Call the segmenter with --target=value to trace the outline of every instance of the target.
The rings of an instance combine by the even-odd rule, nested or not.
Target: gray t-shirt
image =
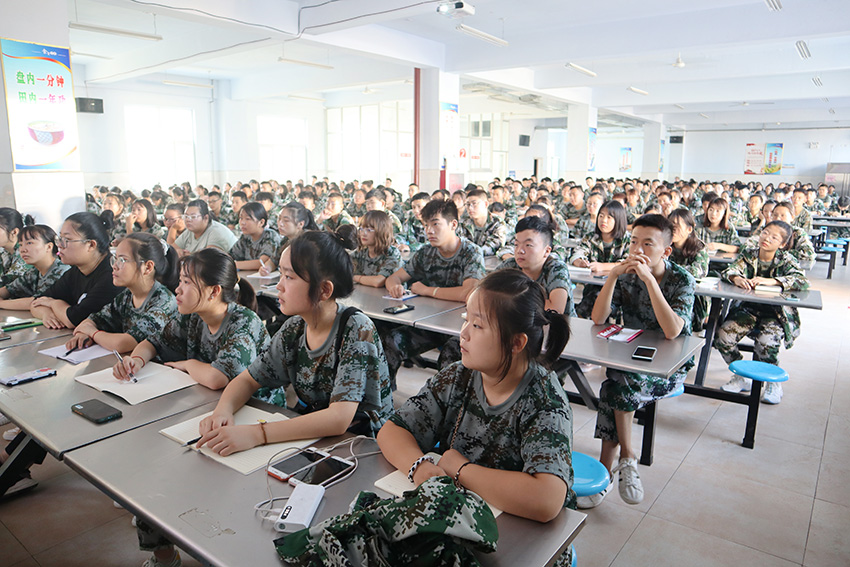
[[[237,241],[237,238],[227,227],[216,221],[211,220],[206,230],[197,239],[191,231],[186,230],[179,236],[175,239],[175,246],[191,253],[210,247],[214,247],[218,248],[226,253],[230,251],[233,246]]]

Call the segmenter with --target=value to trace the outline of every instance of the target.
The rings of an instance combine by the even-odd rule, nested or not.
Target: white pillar
[[[582,104],[569,104],[567,123],[567,137],[566,160],[562,169],[564,179],[574,181],[584,187],[584,181],[587,176],[596,177],[595,168],[596,161],[595,156],[595,143],[598,113],[597,108]]]
[[[38,170],[30,171],[23,170],[24,161],[31,161],[26,144],[42,144],[46,159],[51,160],[58,157],[50,154],[51,149],[73,150],[79,143],[75,113],[61,124],[65,137],[54,145],[28,140],[21,133],[21,125],[16,121],[10,127],[5,98],[0,102],[0,205],[14,207],[22,213],[33,214],[37,222],[47,224],[58,229],[63,219],[71,213],[85,210],[83,175],[80,170],[78,157],[75,165],[63,171]],[[0,37],[50,46],[69,47],[68,4],[66,0],[4,0],[0,22]],[[38,100],[51,95],[62,96],[74,103],[73,84],[70,80],[48,92],[45,88],[47,84],[49,68],[43,61],[18,59],[16,64],[31,65],[32,73],[38,82],[32,84],[6,85],[7,92],[24,89]],[[46,115],[41,120],[56,122],[49,105],[42,105],[39,111]],[[18,140],[14,159],[12,140]],[[20,164],[16,171],[15,160]],[[9,67],[11,61],[3,61]]]
[[[666,137],[666,127],[660,123],[652,122],[648,122],[643,125],[643,160],[641,177],[645,179],[663,179],[664,174],[669,170],[668,164],[664,163],[664,173],[659,171],[663,159],[667,159],[663,152],[661,140],[665,140],[664,145],[667,146]]]
[[[460,171],[460,162],[458,154],[460,147],[459,118],[458,109],[460,86],[460,75],[445,73],[435,68],[421,70],[420,113],[419,146],[420,145],[419,184],[423,191],[431,192],[441,187],[440,174],[444,165],[446,169],[446,188],[450,190],[452,186],[463,182],[464,171]]]

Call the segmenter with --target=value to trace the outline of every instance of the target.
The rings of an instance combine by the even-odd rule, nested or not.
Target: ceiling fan
[[[773,102],[755,102],[741,101],[743,102],[730,104],[729,106],[732,107],[739,106],[743,107],[747,107],[753,105],[769,105],[776,104]]]

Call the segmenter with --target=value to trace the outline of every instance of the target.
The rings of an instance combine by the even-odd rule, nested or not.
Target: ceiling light
[[[676,61],[672,64],[673,67],[678,68],[683,68],[686,66],[685,62],[681,59],[681,54],[678,54]]]
[[[819,76],[816,76],[811,79],[813,83],[816,87],[821,87],[824,85],[823,84]]]
[[[171,80],[163,80],[161,84],[173,86],[189,87],[211,89],[215,88],[213,84],[194,83]]]
[[[703,113],[699,113],[699,116],[704,118],[705,119],[709,119],[711,118],[707,115]]]
[[[567,67],[583,74],[587,75],[591,77],[597,77],[597,73],[590,70],[586,68],[570,62],[566,64],[566,68]]]
[[[160,41],[164,38],[159,35],[107,27],[94,25],[75,23],[77,22],[69,22],[68,27],[72,29],[120,36],[151,41]]]
[[[777,12],[782,10],[782,5],[781,0],[764,0],[770,12]]]
[[[674,106],[682,110],[686,109],[685,108],[683,105],[679,104],[674,104]]]
[[[289,63],[318,68],[328,70],[333,70],[334,66],[314,62],[296,59],[291,58],[282,56],[278,58],[278,62],[285,63]]]
[[[452,18],[461,18],[465,16],[471,16],[475,14],[475,7],[468,3],[461,1],[454,1],[450,2],[444,2],[437,6],[437,13]]]
[[[646,91],[632,86],[630,86],[626,89],[634,93],[646,96],[646,95],[650,94]]]
[[[491,43],[498,46],[505,47],[509,45],[509,43],[503,39],[497,37],[472,27],[463,24],[459,24],[456,28],[457,30],[477,38]]]
[[[811,58],[811,53],[806,42],[802,40],[796,42],[796,48],[801,58],[805,60]]]
[[[831,114],[835,114],[836,112],[834,108],[829,108],[829,113]]]
[[[71,49],[71,56],[79,56],[97,58],[107,60],[112,60],[112,57],[109,57],[90,53],[78,52]]]
[[[325,102],[325,98],[319,98],[300,95],[298,95],[290,94],[285,96],[290,99],[295,99],[320,102]]]

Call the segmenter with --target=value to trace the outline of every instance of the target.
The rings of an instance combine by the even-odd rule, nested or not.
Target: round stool
[[[685,391],[684,384],[680,384],[679,386],[664,398],[664,399],[677,397],[683,395]]]
[[[610,484],[608,472],[604,465],[599,461],[583,453],[577,452],[572,452],[572,464],[574,472],[574,480],[573,489],[578,497],[583,497],[597,494],[606,488]]]
[[[745,360],[739,360],[729,364],[729,370],[735,374],[761,382],[783,382],[789,379],[787,372],[775,365],[759,361]]]

